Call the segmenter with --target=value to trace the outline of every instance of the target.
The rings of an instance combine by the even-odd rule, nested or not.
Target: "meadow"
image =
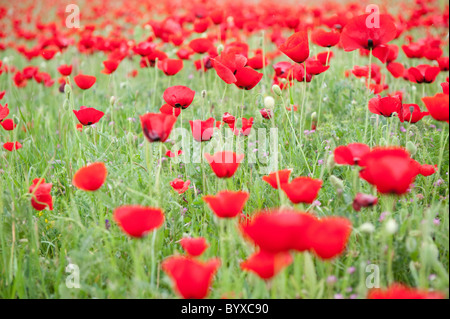
[[[380,4],[380,11],[391,15],[399,31],[389,44],[398,48],[398,56],[389,62],[361,49],[345,51],[342,38],[353,18],[365,14],[366,3],[328,1],[315,5],[270,0],[240,3],[230,0],[213,4],[207,1],[80,1],[80,28],[67,28],[66,1],[24,1],[17,3],[0,1],[0,134],[0,298],[238,298],[365,299],[378,288],[384,291],[398,284],[418,292],[416,296],[448,298],[449,277],[448,6],[444,1],[409,1]],[[354,143],[366,144],[372,151],[405,152],[400,155],[381,155],[366,166],[338,164],[336,149]],[[227,172],[229,178],[221,178],[203,154],[214,154],[225,149],[244,155],[235,172]],[[422,98],[441,94],[445,101],[445,82],[448,94],[441,121],[433,113],[413,122],[410,105],[417,104],[420,112],[430,112]],[[306,34],[308,57],[297,63],[283,52],[283,45],[297,31]],[[145,229],[146,213],[121,222],[117,208],[137,205],[163,214],[163,221]],[[186,107],[168,105],[169,113],[159,109],[171,100],[163,92],[174,86],[185,86],[196,92],[192,102]],[[424,64],[440,68],[429,83],[416,83],[409,68]],[[224,190],[239,192],[246,199],[226,197],[213,207],[234,216],[224,218],[208,204],[208,196]],[[394,97],[400,108],[387,114],[368,107],[378,97]],[[341,42],[327,48],[312,36],[317,29],[334,30]],[[254,239],[245,229],[267,210],[279,219],[268,219]],[[84,105],[105,113],[89,125],[74,114]],[[190,120],[210,120],[206,134],[193,135]],[[145,124],[141,117],[148,113],[165,114],[163,122]],[[401,46],[423,45],[421,56],[410,58]],[[95,76],[95,84],[84,90],[80,88],[80,74]],[[298,225],[290,214],[312,216],[311,226]],[[94,163],[103,163],[107,172],[83,172],[79,170]],[[291,169],[283,183],[280,175],[272,175],[273,188],[263,177],[273,172]],[[203,53],[191,40],[208,38],[210,45]],[[388,68],[389,63],[399,63],[405,68],[400,76]],[[202,237],[205,241],[182,244],[181,239]],[[374,169],[371,183],[359,171]],[[58,68],[63,65],[71,66],[71,73],[65,77]],[[303,182],[321,181],[317,192]],[[173,257],[190,265],[180,266],[167,262]],[[437,57],[424,56],[435,48],[442,51]],[[263,249],[278,243],[285,248]],[[319,52],[326,63],[318,63]],[[331,221],[345,224],[342,229]],[[230,55],[235,61],[224,63]]]

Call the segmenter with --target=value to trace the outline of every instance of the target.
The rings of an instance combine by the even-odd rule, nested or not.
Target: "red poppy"
[[[151,142],[165,142],[169,136],[177,118],[172,115],[161,113],[147,113],[147,114],[140,116],[141,124],[143,131],[145,137]]]
[[[273,114],[273,113],[271,109],[269,109],[264,108],[260,110],[260,113],[263,118],[267,120],[272,118]]]
[[[431,97],[423,97],[422,100],[425,105],[430,113],[431,116],[436,120],[441,121],[445,121],[449,124],[449,94],[439,93]]]
[[[184,181],[178,178],[173,180],[170,183],[171,187],[179,194],[182,194],[187,191],[191,182],[190,180]]]
[[[300,31],[295,33],[288,38],[286,42],[279,46],[279,50],[282,52],[295,62],[300,63],[304,62],[308,58],[310,53],[309,50],[309,46],[308,35],[306,31]]]
[[[209,164],[210,164],[211,168],[218,178],[229,178],[233,176],[240,164],[244,157],[244,154],[237,155],[237,154],[231,151],[222,151],[216,153],[212,155],[205,153],[204,155]]]
[[[59,50],[53,49],[45,49],[41,50],[41,52],[42,57],[46,60],[51,60],[55,55],[58,51]]]
[[[112,59],[114,60],[109,60],[103,61],[104,68],[101,72],[105,74],[111,74],[115,72],[118,67],[121,61],[117,60]]]
[[[4,97],[6,93],[6,91],[0,91],[0,99],[1,101]],[[1,75],[1,71],[0,73]]]
[[[275,75],[278,77],[287,78],[288,74],[288,71],[292,68],[292,64],[289,62],[283,61],[277,63],[272,66],[275,72]]]
[[[1,103],[0,106],[0,122],[9,115],[9,111],[8,104],[7,105],[6,103],[4,107]]]
[[[387,70],[391,73],[394,78],[398,78],[403,77],[403,76],[405,72],[405,68],[403,64],[396,62],[391,62],[386,65]]]
[[[201,237],[196,238],[186,237],[185,237],[180,240],[180,243],[182,247],[190,256],[195,257],[202,255],[203,253],[208,247],[209,246],[205,238]]]
[[[8,131],[11,131],[17,126],[12,119],[6,119],[0,122],[0,123],[3,128]]]
[[[401,106],[401,101],[399,97],[397,96],[389,96],[381,98],[381,96],[379,95],[369,100],[369,104],[368,105],[369,111],[375,114],[384,116],[385,117],[391,117],[393,113],[398,112],[398,111]]]
[[[194,51],[197,53],[202,54],[207,52],[212,49],[214,47],[211,41],[205,38],[199,38],[193,40],[189,43],[189,47]]]
[[[175,152],[177,153],[170,151],[172,150],[168,150],[165,155],[170,158],[171,158],[181,155],[183,153],[182,150],[178,150],[178,152]]]
[[[195,95],[195,91],[194,91],[189,88],[185,86],[174,86],[167,88],[164,92],[163,97],[166,103],[176,108],[181,108],[185,109],[190,106],[193,101]]]
[[[335,54],[331,51],[325,51],[327,52],[322,52],[317,54],[316,57],[316,59],[320,61],[322,65],[328,65],[330,60],[334,55]]]
[[[313,75],[317,75],[322,73],[328,70],[330,67],[329,65],[325,66],[318,60],[312,59],[313,58],[308,58],[306,61],[306,72],[309,74]]]
[[[352,143],[345,146],[338,146],[334,151],[334,159],[337,164],[344,165],[358,165],[359,160],[366,154],[370,152],[370,148],[368,145],[360,143]]]
[[[402,45],[402,49],[407,57],[410,58],[420,58],[424,57],[424,51],[425,47],[421,44],[415,43],[411,43],[408,45]]]
[[[403,123],[404,122],[416,123],[420,121],[423,117],[430,115],[430,113],[428,112],[422,112],[420,109],[419,105],[415,104],[402,104],[398,111],[399,120]]]
[[[242,127],[240,128],[236,128],[235,126],[235,122],[228,124],[230,128],[236,136],[237,136],[241,135],[246,136],[250,135],[252,126],[253,126],[253,119],[252,117],[248,119],[244,118],[241,119],[242,123]]]
[[[59,66],[57,69],[60,73],[62,76],[69,76],[71,74],[72,70],[72,65],[65,65],[66,64]]]
[[[352,224],[348,219],[341,217],[331,217],[323,218],[311,224],[307,231],[312,250],[319,258],[326,260],[334,258],[341,254],[345,250],[352,228]]]
[[[156,45],[155,43],[144,41],[145,42],[141,42],[137,45],[132,48],[133,51],[137,54],[142,56],[142,57],[150,55],[155,49]]]
[[[137,205],[131,205],[129,206],[122,206],[115,209],[113,214],[113,218],[117,223],[123,232],[132,237],[141,238],[145,236],[150,232],[160,227],[164,221],[164,214],[162,210],[158,208],[149,207],[145,207]]]
[[[319,46],[324,47],[332,47],[338,44],[340,40],[340,32],[336,31],[337,30],[326,31],[322,29],[317,29],[312,32],[311,38],[312,42],[313,42]]]
[[[437,59],[438,64],[442,72],[450,71],[449,70],[449,61],[450,61],[449,57],[442,57]]]
[[[296,204],[301,203],[307,203],[311,204],[316,198],[321,187],[323,182],[321,180],[315,179],[308,177],[298,177],[287,183],[281,184],[281,188],[285,193],[288,197],[292,203]]]
[[[104,116],[103,112],[91,107],[89,107],[81,106],[79,111],[73,110],[74,113],[80,123],[85,126],[92,125],[96,123]]]
[[[354,199],[352,206],[355,211],[360,211],[362,207],[370,207],[376,205],[378,201],[378,197],[368,194],[358,193]]]
[[[352,51],[359,49],[372,50],[373,55],[378,58],[381,62],[385,63],[388,53],[388,49],[385,45],[397,37],[397,29],[391,16],[386,14],[379,14],[379,26],[371,26],[370,14],[365,14],[356,17],[349,21],[344,28],[341,34],[341,44],[345,51]]]
[[[256,71],[249,67],[245,67],[238,70],[237,71],[234,76],[236,77],[236,82],[234,83],[237,87],[241,89],[250,90],[256,86],[259,83],[263,76],[263,73],[260,73]]]
[[[269,64],[269,63],[267,59],[263,59],[263,56],[261,52],[256,54],[253,57],[248,59],[247,62],[247,66],[249,66],[253,69],[257,70],[262,69]]]
[[[449,82],[445,82],[441,83],[441,86],[444,94],[449,95]]]
[[[45,183],[45,179],[34,178],[32,185],[29,188],[29,193],[32,194],[31,204],[34,209],[41,211],[47,208],[50,210],[53,210],[53,200],[51,194],[52,183]]]
[[[292,169],[285,169],[279,171],[270,173],[268,176],[264,176],[263,175],[262,180],[266,182],[270,185],[275,189],[278,189],[279,185],[281,185],[285,184],[289,182],[289,178],[292,171]]]
[[[408,69],[408,79],[412,82],[420,84],[423,83],[433,83],[440,72],[440,68],[428,65],[419,65],[416,67],[412,67]]]
[[[316,218],[312,215],[307,213],[299,212],[288,209],[276,210],[260,212],[255,214],[245,223],[240,223],[240,229],[244,236],[256,244],[262,250],[275,253],[280,252],[286,252],[290,250],[303,251],[310,249],[310,240],[307,236],[307,230],[316,222]]]
[[[162,264],[162,268],[170,277],[174,283],[176,292],[186,299],[201,299],[206,298],[214,276],[220,264],[220,259],[216,258],[210,260],[206,262],[202,262],[188,257],[180,256],[173,256],[164,260]]]
[[[96,81],[96,77],[95,76],[85,75],[80,74],[76,76],[75,75],[74,80],[75,82],[80,89],[85,90],[86,90],[90,88],[94,85]]]
[[[180,59],[165,59],[161,61],[158,61],[158,68],[162,70],[167,76],[172,76],[178,73],[183,67],[183,61]]]
[[[359,165],[364,168],[360,172],[360,177],[373,185],[377,187],[378,192],[385,194],[393,193],[399,195],[406,193],[411,184],[419,173],[420,164],[410,158],[409,154],[406,150],[399,148],[389,148],[379,147],[372,150],[361,158]]]
[[[15,143],[13,142],[7,142],[3,144],[3,148],[11,152],[14,150],[18,150],[18,149],[22,148],[22,144],[16,141]]]
[[[222,52],[221,55],[211,60],[212,61],[212,65],[216,71],[217,75],[226,83],[229,84],[237,82],[236,74],[239,70],[244,68],[247,63],[247,59],[245,56],[231,52],[230,53]]]
[[[229,125],[234,125],[235,123],[236,118],[232,115],[230,113],[226,112],[226,114],[225,112],[222,118],[222,121],[228,124]]]
[[[108,172],[104,163],[100,162],[95,162],[79,169],[75,174],[72,182],[74,186],[82,190],[87,191],[95,191],[99,189],[104,183],[106,179]]]
[[[189,121],[194,139],[199,142],[207,141],[211,140],[212,136],[214,132],[215,123],[215,119],[211,117],[207,120],[203,121],[199,120]]]
[[[371,289],[368,293],[367,299],[443,299],[446,297],[441,292],[429,291],[418,289],[408,287],[397,283],[395,283],[386,289]]]
[[[267,280],[272,278],[276,275],[283,269],[288,266],[293,262],[293,259],[289,252],[272,253],[261,250],[252,255],[246,260],[241,263],[240,265],[243,270],[247,270],[253,272],[258,275],[262,279]]]
[[[158,110],[162,113],[175,116],[176,117],[178,117],[179,116],[181,112],[181,108],[175,108],[170,105],[166,103]]]
[[[437,170],[437,165],[433,165],[426,164],[422,165],[421,165],[419,169],[419,174],[426,177],[429,176],[433,175]]]
[[[215,215],[221,218],[233,218],[242,212],[242,210],[249,197],[249,193],[242,191],[236,191],[238,192],[224,190],[219,192],[215,195],[207,195],[202,198],[209,206],[211,210],[215,213]]]

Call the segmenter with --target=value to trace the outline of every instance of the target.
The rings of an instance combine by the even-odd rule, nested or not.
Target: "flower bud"
[[[332,171],[334,168],[336,164],[335,161],[333,153],[332,155],[328,156],[327,160],[327,164],[326,164],[329,170]]]
[[[69,100],[66,99],[63,104],[63,108],[65,111],[69,110]]]
[[[64,92],[67,96],[68,95],[72,92],[70,85],[66,84],[64,88]]]
[[[424,266],[428,265],[429,266],[433,266],[437,260],[439,255],[439,253],[437,247],[432,243],[424,243],[420,251],[421,253],[421,259]]]
[[[111,96],[110,101],[110,106],[113,106],[115,104],[116,98],[113,96]]]
[[[409,253],[411,253],[415,252],[417,247],[417,243],[416,239],[412,237],[408,237],[405,243],[406,248]]]
[[[220,55],[223,50],[224,50],[224,46],[221,44],[219,44],[217,48],[217,51],[219,55]]]
[[[272,87],[272,90],[276,95],[281,96],[282,94],[281,89],[278,85],[274,84]]]
[[[344,186],[344,184],[342,180],[338,178],[334,175],[331,175],[330,178],[330,182],[332,185],[337,191],[342,190],[343,190]]]
[[[373,233],[375,230],[375,228],[373,224],[369,222],[365,222],[367,223],[363,223],[359,228],[360,231],[364,233]]]
[[[275,101],[273,97],[271,96],[266,96],[264,99],[264,105],[266,108],[273,109],[275,105]]]
[[[406,149],[411,155],[412,156],[416,154],[417,150],[417,148],[413,142],[409,141],[406,144]]]
[[[206,90],[202,90],[201,92],[201,96],[203,99],[206,98],[207,94],[207,91]]]
[[[385,229],[388,234],[394,234],[396,233],[398,229],[398,225],[396,221],[392,218],[388,220],[385,225]]]

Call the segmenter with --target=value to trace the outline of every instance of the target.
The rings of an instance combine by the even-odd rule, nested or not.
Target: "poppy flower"
[[[335,54],[331,51],[325,51],[327,52],[322,52],[317,54],[316,57],[317,60],[321,62],[322,65],[328,65],[329,63],[329,62],[334,55]]]
[[[412,159],[407,151],[400,148],[378,147],[373,149],[361,158],[359,165],[364,168],[360,172],[360,177],[376,187],[379,193],[386,194],[392,193],[394,194],[401,195],[407,192],[411,184],[419,173],[420,164]]]
[[[167,88],[164,92],[163,97],[166,103],[172,106],[172,107],[185,109],[190,106],[193,100],[195,95],[195,91],[194,91],[189,88],[185,86],[174,86]]]
[[[103,61],[104,68],[101,72],[105,74],[111,74],[115,72],[118,67],[121,61],[117,60],[112,59],[114,60],[109,60]]]
[[[165,59],[161,61],[158,61],[158,68],[162,70],[167,76],[172,76],[178,73],[183,67],[183,61],[180,59]]]
[[[423,117],[430,115],[430,113],[428,112],[422,112],[420,109],[419,105],[415,104],[402,104],[398,112],[398,116],[400,121],[403,123],[403,122],[416,123],[420,121]]]
[[[164,221],[164,214],[162,210],[158,208],[138,206],[139,205],[132,205],[128,206],[122,206],[115,209],[112,216],[123,232],[132,237],[137,238],[141,238],[145,236],[150,232],[160,227]]]
[[[231,52],[227,53],[228,52],[222,52],[221,55],[213,59],[211,59],[213,68],[214,68],[217,74],[225,83],[230,84],[235,83],[237,80],[236,76],[237,71],[245,67],[247,63],[247,59],[245,56]]]
[[[103,112],[91,107],[81,106],[79,111],[73,110],[74,113],[80,123],[85,126],[92,125],[96,123],[104,116]]]
[[[408,79],[412,82],[420,84],[423,83],[433,83],[440,72],[440,68],[428,65],[419,65],[416,67],[412,67],[408,69]]]
[[[368,194],[358,193],[354,199],[352,206],[355,211],[360,211],[362,207],[370,207],[376,205],[378,201],[378,197]]]
[[[144,41],[139,43],[132,48],[133,52],[143,57],[146,56],[150,55],[155,49],[156,48],[156,44],[148,41]]]
[[[221,218],[232,218],[236,216],[241,213],[243,208],[249,197],[249,193],[242,191],[238,191],[236,192],[224,190],[219,192],[215,195],[207,195],[202,198],[209,206],[211,210],[215,213],[215,215]]]
[[[407,45],[402,45],[402,49],[405,54],[408,58],[420,58],[424,57],[424,51],[425,47],[421,44],[415,43],[411,43]]]
[[[250,90],[256,86],[261,80],[263,76],[263,73],[260,73],[256,71],[249,67],[245,67],[236,71],[235,75],[236,79],[234,83],[237,87],[241,89]]]
[[[216,258],[211,259],[206,262],[201,261],[187,257],[181,256],[173,256],[164,260],[162,264],[162,268],[172,280],[174,284],[176,292],[185,299],[202,299],[206,297],[213,280],[215,274],[220,265],[220,259]]]
[[[441,121],[445,121],[449,124],[449,94],[439,93],[431,97],[423,97],[422,100],[430,114],[435,120]]]
[[[80,89],[85,90],[86,90],[90,88],[94,85],[96,81],[96,77],[95,76],[85,75],[80,74],[76,76],[75,75],[74,80],[75,82]]]
[[[397,29],[391,16],[386,14],[381,14],[378,16],[379,20],[379,26],[372,26],[369,20],[370,18],[370,14],[364,14],[351,19],[345,26],[341,34],[341,44],[345,51],[352,51],[359,49],[372,50],[372,54],[385,64],[388,53],[387,43],[395,39],[397,35]]]
[[[140,116],[141,124],[143,131],[145,137],[151,142],[165,142],[169,136],[177,118],[172,115],[161,113],[147,113],[147,114]]]
[[[330,67],[329,65],[325,66],[318,60],[312,59],[313,58],[309,58],[305,61],[306,65],[306,72],[309,74],[313,75],[317,75],[322,73],[328,70]]]
[[[449,57],[442,57],[437,59],[438,64],[442,72],[450,71],[449,70],[449,61],[450,61]]]
[[[11,152],[14,150],[18,150],[18,149],[22,148],[22,144],[16,141],[15,143],[13,142],[7,142],[3,144],[3,148]]]
[[[74,186],[82,190],[87,191],[95,191],[99,189],[104,183],[106,179],[108,173],[105,164],[101,162],[97,162],[88,165],[79,169],[75,174],[72,182]]]
[[[205,153],[204,155],[209,164],[210,164],[211,168],[218,178],[229,178],[233,176],[240,164],[244,157],[244,154],[237,155],[237,154],[231,151],[222,151],[216,153],[212,155]]]
[[[64,65],[66,64],[59,66],[57,69],[59,73],[63,76],[70,76],[72,71],[72,65]]]
[[[232,115],[230,113],[226,112],[226,114],[225,112],[222,118],[222,121],[229,125],[234,125],[236,118]]]
[[[42,57],[46,60],[51,60],[55,55],[58,51],[59,50],[51,49],[45,49],[41,50],[41,52]]]
[[[318,194],[323,182],[321,180],[315,179],[308,177],[298,177],[287,183],[281,184],[281,188],[285,193],[288,197],[292,203],[296,204],[301,203],[307,203],[311,204],[317,198]]]
[[[262,279],[267,280],[272,278],[276,275],[283,269],[288,266],[293,262],[293,259],[289,252],[272,253],[261,250],[252,255],[246,260],[240,264],[241,269],[253,272],[258,275]]]
[[[441,83],[442,90],[444,94],[449,95],[449,82],[445,82]]]
[[[255,213],[246,223],[240,223],[240,229],[244,237],[250,240],[262,250],[273,253],[284,252],[291,250],[295,250],[300,252],[311,249],[310,240],[307,236],[307,231],[317,220],[313,215],[288,209],[281,209],[279,210],[272,210]]]
[[[295,62],[300,63],[304,62],[308,58],[310,53],[309,50],[309,45],[308,36],[307,32],[303,31],[299,31],[290,36],[283,44],[279,46],[279,50],[289,57],[289,58]]]
[[[1,101],[4,97],[6,93],[6,91],[0,91],[0,99]]]
[[[286,169],[270,173],[269,175],[265,176],[262,177],[262,180],[269,184],[269,185],[275,189],[278,189],[279,185],[282,185],[289,182],[289,178],[292,171],[292,169]]]
[[[253,119],[252,117],[248,119],[244,118],[241,119],[242,123],[242,127],[240,128],[236,128],[235,126],[235,122],[228,124],[230,128],[236,136],[237,136],[241,135],[246,136],[250,135],[252,126],[253,126]]]
[[[335,217],[334,216],[320,219],[311,225],[307,230],[312,251],[319,257],[324,260],[332,259],[340,255],[345,250],[352,228],[352,224],[348,219],[341,217]]]
[[[175,108],[170,105],[166,103],[158,110],[162,113],[175,116],[176,117],[178,117],[179,116],[181,112],[181,108]]]
[[[287,78],[288,72],[291,69],[292,65],[290,62],[282,61],[283,62],[279,62],[272,65],[273,68],[277,77]]]
[[[391,74],[394,78],[398,78],[403,77],[403,76],[405,72],[405,68],[403,64],[396,62],[389,62],[391,63],[387,63],[386,67],[387,69]]]
[[[337,164],[342,165],[358,165],[359,160],[366,154],[370,152],[370,148],[368,145],[360,143],[352,143],[345,146],[338,146],[334,151],[334,159]]]
[[[208,247],[209,246],[205,238],[201,237],[196,238],[186,237],[185,237],[180,240],[180,243],[182,247],[190,256],[195,257],[202,255],[203,253]]]
[[[433,165],[426,164],[422,165],[421,165],[419,169],[419,174],[426,177],[429,176],[433,175],[437,170],[437,165]]]
[[[5,118],[9,115],[9,111],[8,104],[4,104],[6,105],[4,107],[1,103],[0,105],[0,121],[3,121],[4,117]]]
[[[175,152],[177,153],[170,151],[172,150],[168,150],[165,155],[170,158],[171,158],[181,155],[183,153],[182,150],[178,150],[178,152]]]
[[[201,54],[205,53],[212,49],[213,47],[213,45],[211,41],[205,38],[199,38],[193,40],[189,43],[189,47],[195,52]]]
[[[381,96],[379,95],[369,100],[368,107],[370,112],[375,114],[384,116],[385,117],[391,117],[393,113],[398,112],[398,111],[401,106],[401,102],[398,96],[389,96],[381,98]]]
[[[267,59],[263,59],[263,57],[262,53],[260,53],[256,54],[251,59],[250,57],[247,61],[247,66],[251,67],[253,69],[257,70],[262,69],[269,64],[268,60]]]
[[[199,142],[207,141],[211,140],[212,136],[214,132],[215,123],[215,119],[211,117],[210,119],[204,121],[198,120],[189,121],[194,139]]]
[[[32,185],[29,188],[29,193],[32,194],[31,204],[34,209],[41,211],[47,208],[50,210],[53,210],[53,200],[51,194],[52,183],[45,183],[45,179],[34,178]]]
[[[311,39],[316,45],[323,47],[332,47],[338,44],[340,40],[340,32],[339,32],[335,30],[330,31],[326,31],[322,29],[317,29],[312,32]]]
[[[440,292],[422,290],[408,287],[398,283],[395,283],[386,289],[371,289],[368,293],[367,298],[370,299],[445,299],[444,295]]]
[[[185,182],[182,180],[177,178],[177,179],[172,180],[170,183],[171,187],[179,194],[182,194],[188,190],[188,188],[191,182],[192,181],[188,180]]]
[[[8,131],[11,131],[17,126],[12,119],[6,119],[0,122],[0,123],[3,128]]]

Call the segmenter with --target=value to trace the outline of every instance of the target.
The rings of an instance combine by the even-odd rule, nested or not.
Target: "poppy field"
[[[0,0],[0,299],[119,298],[188,299],[447,299],[449,286],[449,8],[445,0],[370,1],[237,1],[233,0],[125,1]]]

